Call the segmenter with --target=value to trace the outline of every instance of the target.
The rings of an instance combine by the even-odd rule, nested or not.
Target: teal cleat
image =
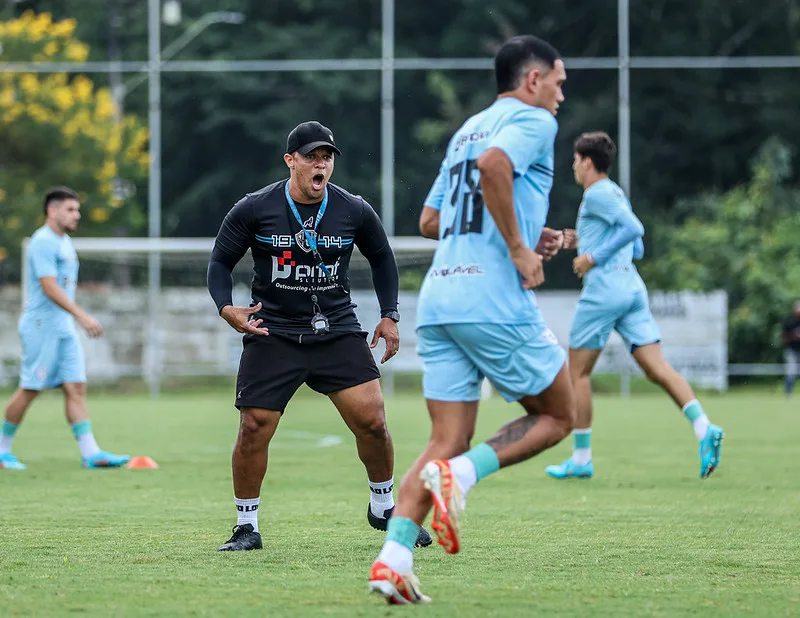
[[[18,461],[18,460],[12,453],[8,452],[9,453],[0,454],[0,469],[13,470],[25,470],[27,466]]]
[[[102,451],[89,458],[82,458],[82,466],[85,468],[113,468],[120,467],[126,464],[130,459],[130,455],[118,455],[103,451]]]
[[[714,470],[719,466],[721,455],[721,447],[724,435],[722,428],[712,424],[710,424],[703,439],[700,443],[699,452],[699,456],[701,464],[700,471],[700,477],[704,479],[709,477]]]
[[[591,460],[587,464],[581,465],[574,462],[571,457],[561,464],[548,466],[545,470],[547,474],[554,478],[560,479],[571,478],[583,478],[588,479],[592,477],[594,473],[594,468]]]

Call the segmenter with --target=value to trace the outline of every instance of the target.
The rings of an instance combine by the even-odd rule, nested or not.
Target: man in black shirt
[[[393,445],[386,427],[380,375],[370,350],[383,338],[387,345],[382,364],[396,354],[399,344],[397,303],[399,279],[395,258],[378,216],[364,199],[328,182],[334,169],[334,155],[341,155],[330,130],[315,121],[300,124],[288,135],[285,159],[291,176],[242,198],[223,219],[208,266],[208,288],[221,316],[238,332],[244,333],[235,404],[240,411],[240,428],[233,455],[233,480],[238,519],[233,535],[219,550],[261,549],[257,515],[269,444],[289,400],[303,383],[330,398],[356,439],[359,456],[367,471],[371,493],[367,516],[371,526],[384,531],[393,510]],[[355,314],[349,291],[348,268],[354,244],[368,260],[382,315],[369,345]],[[231,272],[249,248],[254,260],[251,307],[233,307]],[[431,535],[422,529],[417,545],[431,545]]]
[[[782,342],[785,349],[784,354],[786,366],[785,385],[785,392],[787,396],[791,395],[800,365],[800,301],[796,301],[793,312],[784,322],[782,330]]]

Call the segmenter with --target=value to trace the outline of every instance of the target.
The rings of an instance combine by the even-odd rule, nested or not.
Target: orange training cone
[[[154,469],[159,468],[158,464],[151,458],[147,456],[136,456],[131,459],[126,466],[129,469]]]

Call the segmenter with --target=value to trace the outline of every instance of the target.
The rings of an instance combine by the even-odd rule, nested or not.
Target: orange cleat
[[[414,604],[431,603],[431,598],[421,593],[419,581],[413,573],[399,574],[381,561],[376,561],[372,566],[368,584],[370,593],[382,595],[390,605]]]
[[[431,527],[437,536],[439,544],[443,546],[446,553],[455,554],[460,551],[460,529],[459,516],[465,505],[463,494],[457,480],[453,477],[449,462],[445,460],[434,460],[426,464],[420,473],[420,478],[424,483],[425,488],[430,491],[434,506]]]

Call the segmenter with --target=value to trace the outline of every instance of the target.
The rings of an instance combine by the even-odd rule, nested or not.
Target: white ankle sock
[[[380,517],[385,517],[384,513],[395,505],[393,494],[393,487],[394,483],[393,477],[387,481],[381,482],[375,482],[369,481],[370,493],[370,509],[373,515]]]
[[[79,436],[76,439],[81,455],[85,460],[99,453],[101,450],[92,433],[90,432]]]
[[[698,440],[701,441],[703,440],[710,424],[710,421],[707,416],[704,414],[692,421],[692,426],[696,435]]]
[[[572,458],[577,465],[584,465],[588,464],[591,460],[591,448],[574,448]]]
[[[401,574],[411,573],[413,566],[413,553],[410,549],[395,541],[390,540],[385,542],[384,546],[378,556],[377,560],[385,564],[395,571]]]
[[[477,483],[477,471],[472,460],[464,455],[459,455],[449,460],[452,473],[458,482],[464,496],[468,493],[471,488]]]
[[[255,532],[259,532],[258,521],[258,510],[260,501],[260,497],[256,498],[250,499],[243,499],[235,498],[234,500],[237,510],[237,525],[251,524],[253,527]]]

